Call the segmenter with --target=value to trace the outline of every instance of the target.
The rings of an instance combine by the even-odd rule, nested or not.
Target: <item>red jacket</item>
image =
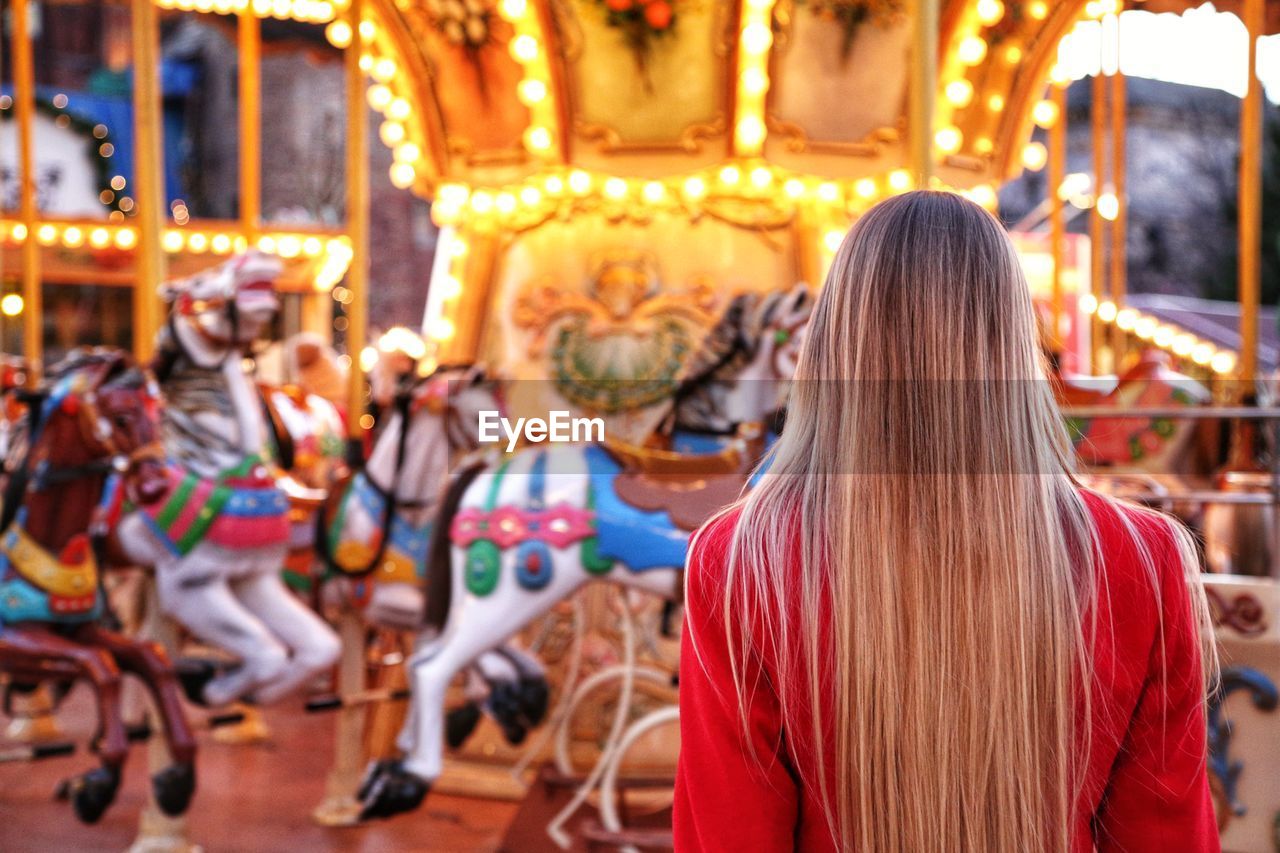
[[[1216,851],[1220,849],[1206,773],[1206,729],[1199,675],[1200,651],[1186,591],[1168,531],[1141,519],[1137,522],[1156,562],[1161,588],[1157,598],[1114,509],[1087,492],[1085,498],[1099,528],[1106,584],[1099,584],[1099,628],[1094,658],[1099,687],[1092,706],[1092,747],[1085,790],[1074,818],[1073,850],[1083,851]],[[681,747],[674,805],[674,830],[676,851],[820,851],[834,849],[816,795],[801,786],[794,771],[796,756],[813,752],[803,733],[787,732],[788,746],[784,748],[778,704],[768,685],[779,676],[753,655],[746,665],[746,683],[759,685],[749,710],[751,753],[743,734],[720,611],[728,541],[737,517],[731,516],[714,523],[698,539],[689,556],[685,625],[680,668]],[[1162,609],[1167,667],[1162,667],[1157,632]],[[696,653],[689,637],[691,625],[699,643]]]

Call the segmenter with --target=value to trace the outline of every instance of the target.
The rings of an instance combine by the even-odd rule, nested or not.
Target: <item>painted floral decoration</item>
[[[607,24],[620,30],[635,59],[637,69],[641,76],[647,91],[653,92],[647,69],[653,39],[665,36],[673,30],[676,21],[675,0],[595,0],[605,8]]]

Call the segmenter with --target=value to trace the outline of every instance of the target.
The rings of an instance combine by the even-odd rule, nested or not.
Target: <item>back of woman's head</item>
[[[1073,690],[1090,679],[1084,614],[1095,596],[1091,521],[1069,470],[1069,444],[1041,365],[1031,299],[1014,250],[1000,224],[980,207],[950,193],[914,192],[880,203],[860,219],[837,252],[804,342],[784,432],[761,483],[743,501],[731,549],[724,607],[734,655],[746,657],[763,636],[782,675],[776,685],[787,730],[818,746],[799,769],[805,785],[818,795],[840,847],[863,851],[1066,850],[1077,766],[1069,759],[1075,742]],[[743,709],[749,700],[749,685],[739,689]]]

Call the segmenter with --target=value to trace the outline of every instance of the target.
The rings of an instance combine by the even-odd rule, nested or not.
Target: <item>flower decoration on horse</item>
[[[840,58],[842,64],[847,62],[851,54],[855,37],[862,24],[869,22],[879,26],[886,27],[898,23],[904,17],[904,3],[900,0],[808,0],[811,10],[819,17],[839,24],[843,31]]]

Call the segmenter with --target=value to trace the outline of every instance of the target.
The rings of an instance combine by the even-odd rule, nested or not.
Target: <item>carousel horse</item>
[[[279,309],[273,283],[280,270],[277,260],[252,251],[188,278],[167,283],[160,291],[171,312],[158,340],[157,373],[166,401],[162,426],[170,493],[164,502],[128,514],[119,525],[119,540],[131,560],[154,568],[160,609],[202,641],[237,656],[240,664],[203,684],[202,701],[215,706],[246,698],[265,703],[283,698],[332,666],[340,654],[340,641],[326,623],[290,592],[280,577],[289,543],[288,499],[269,470],[261,400],[244,367],[244,352]]]
[[[143,507],[156,505],[168,488],[157,433],[157,402],[151,381],[124,354],[106,351],[78,351],[51,371],[52,385],[43,392],[26,395],[30,414],[16,436],[14,458],[9,460],[0,532],[0,667],[18,685],[85,679],[92,685],[99,709],[95,745],[101,766],[63,784],[61,794],[70,799],[77,816],[86,823],[96,822],[115,798],[129,746],[120,704],[121,672],[137,675],[145,683],[163,722],[172,763],[153,776],[156,805],[169,816],[184,813],[194,790],[195,742],[183,712],[173,668],[162,646],[133,640],[109,628],[106,598],[99,575],[103,541],[125,501]]]
[[[365,466],[333,490],[317,520],[315,548],[327,570],[325,588],[354,605],[371,625],[397,631],[416,631],[422,626],[428,593],[424,575],[427,546],[443,483],[455,458],[477,448],[473,426],[480,410],[498,409],[498,402],[482,372],[474,368],[443,368],[424,378],[402,375],[398,390],[388,391],[387,418]],[[538,661],[514,646],[507,645],[481,656],[473,669],[474,683],[483,695],[482,707],[497,721],[508,741],[518,743],[545,715],[548,693],[544,671]],[[452,741],[465,740],[479,717],[469,709],[454,719]]]
[[[444,498],[428,554],[428,628],[410,663],[411,709],[398,743],[404,758],[375,764],[360,792],[367,817],[385,817],[418,807],[442,769],[445,719],[443,708],[446,690],[454,675],[593,579],[607,580],[669,599],[678,597],[688,539],[694,529],[745,489],[764,451],[764,433],[757,423],[777,407],[777,387],[789,377],[776,371],[794,365],[794,344],[813,305],[808,289],[798,288],[789,293],[737,297],[707,338],[713,354],[695,353],[693,379],[719,383],[724,389],[719,403],[744,421],[737,437],[711,453],[694,456],[642,447],[595,444],[527,448],[508,455],[495,469],[476,465],[457,474]]]

